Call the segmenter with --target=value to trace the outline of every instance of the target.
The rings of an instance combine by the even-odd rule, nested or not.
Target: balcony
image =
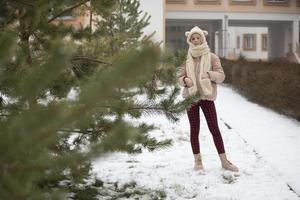
[[[256,5],[256,0],[230,0],[230,4],[233,5]]]
[[[184,4],[188,1],[186,0],[166,0],[166,3],[169,4]]]
[[[264,0],[264,5],[267,6],[289,6],[290,4],[290,0]]]
[[[221,0],[194,0],[194,4],[221,4]]]

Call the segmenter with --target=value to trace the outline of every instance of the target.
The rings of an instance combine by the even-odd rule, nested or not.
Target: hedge
[[[240,93],[251,101],[272,109],[277,112],[288,116],[300,121],[300,64],[286,62],[282,61],[264,62],[231,61],[223,59],[221,60],[226,76],[225,82],[233,86]]]

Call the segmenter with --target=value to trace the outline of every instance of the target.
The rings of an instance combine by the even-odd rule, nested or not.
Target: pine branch
[[[89,134],[97,132],[101,132],[104,131],[104,127],[102,126],[97,126],[99,127],[90,128],[86,129],[88,128],[79,129],[81,128],[71,129],[73,128],[68,129],[66,128],[58,129],[57,131],[59,132],[74,133]]]
[[[133,107],[128,109],[129,111],[132,110],[164,110],[164,108],[162,107],[155,107],[147,106],[149,107],[145,106],[147,107],[140,106],[142,107]]]
[[[83,0],[85,1],[76,4],[66,9],[53,17],[48,20],[48,24],[49,23],[55,20],[55,19],[68,12],[86,3],[91,0]]]
[[[101,64],[112,65],[112,63],[107,62],[96,59],[84,57],[77,56],[79,57],[75,57],[70,60],[72,61],[83,60],[97,63]]]
[[[140,105],[142,106],[130,107],[126,110],[128,114],[129,113],[133,111],[141,111],[145,114],[151,114],[149,115],[160,114],[165,114],[167,118],[173,121],[177,121],[177,119],[175,116],[178,111],[177,109],[173,109],[171,108],[169,109],[165,107],[157,106],[146,106]],[[114,106],[106,105],[102,105],[104,106],[97,106],[100,107],[105,108],[118,109],[118,107]]]
[[[57,131],[61,132],[76,133],[80,133],[84,134],[88,133],[92,133],[95,131],[91,130],[86,130],[84,131],[76,129],[77,130],[73,129],[75,130],[69,129],[60,129]]]
[[[2,114],[1,112],[0,116],[3,117],[7,117],[12,115],[9,114]]]
[[[32,6],[35,6],[31,3],[18,0],[14,0],[14,2],[28,6],[34,7]]]
[[[162,110],[166,110],[162,107],[158,107],[148,106],[142,106],[138,107],[131,107],[127,109],[127,111],[136,110],[159,110],[157,111],[161,110],[164,111]],[[103,108],[109,108],[116,109],[119,107],[108,105],[105,105],[101,106],[97,106]]]
[[[166,118],[172,121],[176,121],[179,119],[175,116],[179,114],[176,113],[177,110],[175,109],[167,109],[163,107],[132,107],[134,108],[129,108],[128,111],[139,110],[143,112],[145,114],[152,115],[159,114],[163,114],[167,117]]]

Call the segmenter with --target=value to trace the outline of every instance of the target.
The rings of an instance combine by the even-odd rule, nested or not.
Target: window
[[[262,34],[261,37],[261,41],[262,51],[267,51],[268,43],[268,41],[267,34]]]
[[[176,26],[171,26],[170,29],[170,31],[175,32],[176,30]]]
[[[174,33],[175,32],[181,32],[181,26],[171,26],[170,25],[169,30]]]
[[[230,0],[230,4],[233,5],[255,5],[256,4],[256,0]]]
[[[165,2],[170,4],[173,3],[178,3],[182,4],[186,3],[186,0],[168,0]]]
[[[277,6],[277,5],[282,6],[289,6],[290,2],[290,0],[264,0],[264,5],[268,5]]]
[[[61,16],[57,17],[57,20],[74,20],[75,18],[74,10],[70,10],[70,11],[63,13]],[[74,0],[67,0],[65,5],[67,5],[60,11],[62,11],[74,5],[75,5],[76,1]],[[49,10],[51,17],[53,14],[53,9],[51,9]],[[50,5],[52,5],[51,3]]]
[[[256,34],[244,34],[243,37],[243,50],[248,51],[256,51]]]
[[[238,49],[240,49],[240,36],[237,36],[237,42],[236,40],[237,48]]]
[[[172,39],[168,41],[171,47],[174,48],[184,48],[185,42],[184,40],[180,39]]]
[[[197,4],[221,4],[221,0],[194,0],[194,3]]]

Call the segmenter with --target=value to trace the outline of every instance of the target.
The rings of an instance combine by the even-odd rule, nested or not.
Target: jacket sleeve
[[[211,81],[215,81],[214,82],[219,84],[223,82],[225,79],[225,74],[221,64],[221,62],[218,56],[212,53],[211,60],[212,66],[212,70],[210,71],[208,71]]]
[[[185,85],[183,81],[183,78],[187,76],[186,71],[185,63],[183,63],[179,68],[176,74],[178,81],[179,85],[183,86],[184,87]]]

